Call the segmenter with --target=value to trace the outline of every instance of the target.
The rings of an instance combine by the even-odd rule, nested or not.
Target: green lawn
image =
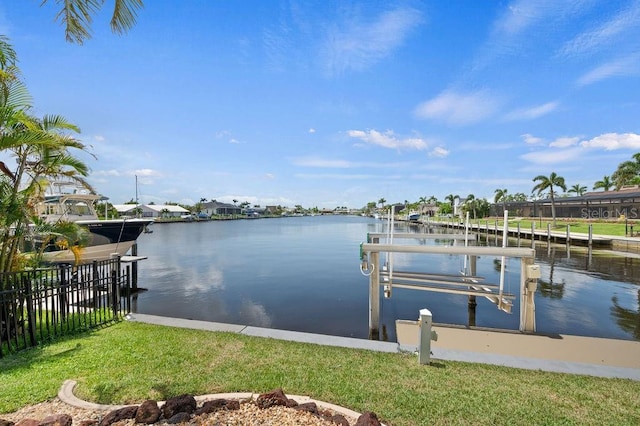
[[[113,404],[137,403],[150,398],[161,400],[184,393],[199,394],[248,391],[259,393],[282,387],[286,393],[304,395],[341,405],[357,411],[372,410],[390,425],[473,424],[630,424],[640,424],[640,382],[531,371],[468,363],[437,361],[431,366],[420,366],[415,354],[391,354],[290,342],[225,333],[163,327],[140,323],[123,322],[77,337],[0,359],[0,412],[10,412],[22,406],[53,398],[65,379],[77,379],[76,395],[81,398],[98,403]]]
[[[533,222],[535,222],[535,230],[546,230],[549,223],[552,231],[561,232],[565,232],[569,224],[571,233],[579,233],[588,234],[590,224],[592,228],[593,235],[600,235],[621,236],[630,235],[633,226],[633,233],[635,237],[640,231],[640,222],[634,221],[589,221],[582,219],[577,219],[557,218],[555,228],[550,218],[535,219],[525,218],[509,218],[509,228],[515,228],[520,224],[521,230],[530,230]],[[482,229],[488,224],[490,229],[494,229],[497,220],[499,230],[502,230],[504,222],[502,218],[483,218],[475,220],[470,219],[470,223],[474,225],[479,224]],[[444,219],[442,222],[448,222]]]

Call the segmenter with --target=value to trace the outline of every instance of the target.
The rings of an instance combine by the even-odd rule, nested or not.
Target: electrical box
[[[535,264],[531,264],[533,265],[527,265],[526,270],[526,278],[529,279],[539,279],[541,275],[540,269],[539,265]]]

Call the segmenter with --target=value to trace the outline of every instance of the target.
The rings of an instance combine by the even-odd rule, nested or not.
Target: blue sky
[[[492,200],[497,188],[531,194],[534,176],[556,172],[570,185],[579,184],[589,188],[640,149],[640,0],[422,1],[277,1],[147,0],[134,29],[124,36],[113,35],[107,25],[111,0],[93,24],[93,37],[82,45],[67,44],[61,24],[55,21],[57,4],[51,0],[42,8],[39,0],[3,0],[0,4],[0,33],[7,35],[18,54],[22,73],[35,102],[34,115],[59,114],[81,127],[80,138],[99,159],[85,158],[92,170],[89,181],[115,205],[135,198],[135,175],[142,203],[171,201],[192,204],[203,198],[229,202],[234,199],[255,204],[332,208],[337,206],[360,207],[384,197],[389,202],[417,201],[421,197],[472,194]]]

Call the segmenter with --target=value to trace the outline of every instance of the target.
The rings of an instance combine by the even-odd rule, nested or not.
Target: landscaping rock
[[[175,415],[179,413],[186,413],[191,414],[195,412],[197,405],[195,398],[193,396],[184,394],[170,399],[166,401],[162,408],[162,412],[165,419],[170,419]]]
[[[302,411],[306,411],[316,415],[319,414],[317,406],[315,402],[309,402],[307,403],[300,404],[298,405],[293,407],[294,409]]]
[[[377,417],[375,413],[367,411],[360,415],[356,422],[355,426],[381,426],[381,424]]]
[[[71,426],[73,420],[71,416],[67,414],[58,414],[56,415],[52,415],[48,416],[40,422],[40,426]]]
[[[128,406],[120,409],[114,410],[109,412],[100,422],[100,426],[108,426],[116,422],[128,419],[134,419],[138,408],[137,406]]]
[[[328,420],[340,426],[349,426],[349,423],[345,417],[339,414],[336,414],[329,417],[324,417]]]
[[[2,419],[0,419],[0,426],[13,426],[15,425],[14,422],[9,421]]]
[[[162,413],[157,403],[157,401],[153,400],[146,400],[139,406],[135,416],[136,423],[152,424],[158,421]]]
[[[263,408],[263,409],[279,405],[283,406],[287,406],[288,402],[288,399],[281,388],[279,388],[267,393],[260,394],[256,400],[256,404],[259,408]]]
[[[166,423],[171,424],[175,424],[186,423],[190,422],[191,418],[191,414],[184,412],[179,412],[167,420],[166,419]]]

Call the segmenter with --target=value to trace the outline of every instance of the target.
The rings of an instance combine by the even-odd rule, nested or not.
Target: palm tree
[[[538,184],[534,186],[532,192],[537,192],[539,196],[545,190],[549,189],[549,193],[551,201],[552,218],[554,227],[556,226],[555,203],[555,195],[554,186],[560,188],[564,191],[567,190],[564,178],[558,175],[554,172],[552,172],[549,177],[542,175],[536,176],[533,180],[534,182],[538,182]]]
[[[508,200],[508,190],[506,189],[496,189],[494,192],[495,196],[494,197],[494,203],[497,204],[500,202],[504,203],[503,204],[503,214],[506,209],[506,204]]]
[[[620,164],[615,172],[611,175],[616,190],[617,190],[626,185],[632,185],[640,183],[640,153],[637,153],[632,156],[633,160],[626,161]]]
[[[449,194],[445,197],[445,201],[448,201],[451,207],[452,212],[455,211],[455,199],[460,197],[458,195],[450,194]]]
[[[473,219],[476,219],[476,198],[473,194],[469,194],[466,199],[465,203],[465,207],[468,209],[472,209],[471,210],[473,214]]]
[[[378,201],[378,204],[380,204],[381,209],[384,208],[384,203],[386,203],[386,199],[382,198],[381,197]]]
[[[65,36],[67,41],[74,43],[82,44],[87,39],[91,38],[90,28],[92,21],[94,15],[98,14],[100,10],[104,5],[105,0],[66,0],[63,2],[56,0],[57,4],[63,3],[61,8],[55,18],[62,22],[65,28]],[[124,34],[134,26],[136,22],[137,11],[141,9],[144,5],[142,0],[114,0],[114,5],[110,25],[112,32],[118,34]],[[45,4],[49,0],[42,0],[41,5]]]
[[[597,181],[594,183],[593,190],[596,190],[601,188],[605,191],[609,191],[614,185],[612,181],[611,180],[610,176],[606,175],[605,175],[602,180]]]
[[[577,196],[581,196],[586,192],[587,188],[586,186],[582,186],[579,184],[574,184],[567,192],[571,193],[575,193]]]

